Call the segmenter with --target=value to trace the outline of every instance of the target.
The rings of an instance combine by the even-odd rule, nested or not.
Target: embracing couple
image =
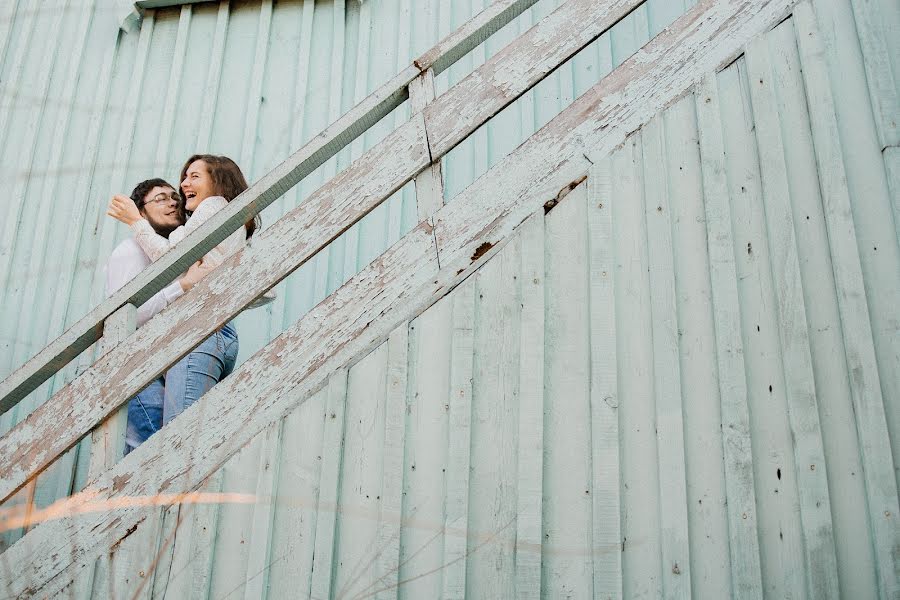
[[[111,295],[131,280],[152,262],[160,258],[169,248],[203,223],[249,186],[240,169],[229,157],[209,155],[194,155],[187,160],[180,174],[179,190],[162,179],[151,179],[138,183],[130,197],[116,194],[111,200],[106,214],[129,226],[132,235],[114,249],[107,265],[106,294]],[[238,352],[238,337],[233,322],[228,322],[129,401],[125,453],[129,452],[196,401],[208,390],[233,370]],[[189,268],[185,274],[152,297],[137,310],[137,325],[140,326],[188,290],[232,254],[240,250],[256,229],[258,219],[249,221]]]

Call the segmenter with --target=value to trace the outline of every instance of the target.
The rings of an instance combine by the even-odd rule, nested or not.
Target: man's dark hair
[[[167,187],[176,190],[177,188],[161,178],[153,178],[141,182],[135,187],[130,196],[135,203],[138,209],[142,210],[144,206],[147,194],[155,187]]]

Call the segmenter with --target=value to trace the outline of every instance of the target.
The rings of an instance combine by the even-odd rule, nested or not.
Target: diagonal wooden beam
[[[127,457],[71,502],[74,509],[84,509],[88,502],[192,490],[265,427],[290,412],[324,384],[329,374],[352,363],[385,339],[396,326],[422,312],[492,256],[524,220],[570,183],[581,178],[591,164],[587,156],[603,156],[667,105],[688,91],[704,74],[733,59],[747,41],[776,24],[790,9],[796,0],[701,0],[698,5],[579,99],[435,215],[434,226],[425,221],[256,355],[148,442]],[[53,596],[66,588],[77,574],[143,518],[140,509],[109,509],[49,522],[37,527],[4,554],[18,569],[5,590],[9,596]],[[71,540],[80,541],[73,552]]]
[[[570,0],[454,87],[429,104],[425,111],[418,113],[259,236],[176,303],[169,307],[33,412],[28,418],[0,438],[0,501],[8,497],[75,443],[87,432],[255,298],[283,279],[485,122],[641,4],[642,0]],[[235,201],[186,239],[192,240],[230,222]],[[437,152],[426,147],[426,120],[433,117],[441,143]],[[455,121],[431,116],[464,111],[464,117]],[[174,250],[146,270],[158,273]],[[263,193],[282,193],[281,183],[274,183]],[[264,179],[274,177],[289,167],[279,167]],[[583,24],[577,33],[570,32],[572,22]]]
[[[504,25],[533,5],[537,0],[496,0],[490,6],[452,33],[319,134],[233,201],[221,212],[114,295],[100,304],[0,383],[0,414],[4,413],[100,338],[104,320],[126,304],[140,305],[182,273],[194,262],[300,181],[405,101],[408,96],[408,85],[427,69],[432,68],[437,72],[448,67]]]

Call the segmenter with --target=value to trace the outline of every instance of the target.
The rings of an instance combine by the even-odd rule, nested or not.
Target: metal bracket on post
[[[415,184],[418,220],[420,222],[429,218],[443,206],[443,180],[440,160],[434,162],[415,178]],[[434,73],[433,69],[429,68],[409,84],[409,94],[411,106],[411,112],[415,114],[423,111],[427,103],[435,99]],[[426,138],[427,136],[427,122],[426,124]]]
[[[124,454],[125,437],[127,422],[128,403],[125,403],[91,432],[91,450],[88,481],[92,480],[115,464]],[[105,354],[114,348],[136,330],[136,306],[127,303],[106,319],[104,323],[103,336],[100,341],[100,355]]]

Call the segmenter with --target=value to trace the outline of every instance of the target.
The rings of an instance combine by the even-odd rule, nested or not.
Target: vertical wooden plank
[[[784,146],[795,143],[792,139],[782,138],[781,108],[776,97],[776,89],[788,84],[773,72],[773,59],[784,47],[793,44],[793,31],[791,23],[783,23],[765,36],[751,41],[745,53],[760,165],[766,230],[771,257],[778,335],[786,385],[785,390],[797,476],[807,573],[810,596],[814,598],[835,598],[839,596],[836,561],[826,469],[810,469],[808,465],[823,465],[825,461],[812,367],[808,330],[793,217],[790,208],[790,191]]]
[[[181,81],[184,68],[188,37],[192,18],[192,4],[184,4],[181,8],[173,53],[173,59],[170,71],[162,119],[159,124],[159,139],[157,147],[154,170],[163,170],[168,169],[173,135]],[[174,182],[176,186],[181,182]]]
[[[241,164],[242,169],[249,179],[254,180],[255,168],[254,158],[256,153],[260,106],[263,100],[262,95],[263,80],[267,63],[273,8],[273,0],[261,0],[252,74],[249,84],[248,104],[241,147]]]
[[[887,424],[885,403],[876,358],[874,338],[865,291],[863,269],[842,149],[843,144],[830,83],[827,57],[815,13],[809,3],[803,2],[796,7],[793,16],[809,108],[829,245],[831,252],[847,366],[850,377],[851,396],[862,458],[870,530],[873,536],[876,571],[881,598],[900,593],[893,557],[898,528],[898,507],[895,464],[890,458],[891,447]]]
[[[683,418],[679,356],[679,330],[675,291],[671,214],[673,210],[670,194],[669,169],[663,118],[660,113],[642,128],[644,179],[644,202],[648,247],[654,390],[659,459],[660,520],[663,596],[686,599],[691,596],[690,558],[688,534]]]
[[[417,213],[420,222],[428,218],[443,205],[443,179],[440,159],[432,164],[416,177],[415,182]],[[410,84],[409,89],[411,108],[413,114],[423,111],[427,103],[434,99],[435,94],[433,69],[429,69]]]
[[[258,469],[260,464],[264,435],[257,435],[246,445],[228,459],[223,468],[222,492],[227,496],[220,504],[214,531],[214,541],[212,549],[212,564],[208,586],[209,598],[216,598],[228,595],[243,595],[247,584],[250,559],[250,549],[253,533],[252,528],[255,509],[252,503],[229,501],[228,496],[232,494],[253,495],[257,490],[259,483]],[[211,420],[207,426],[214,426]]]
[[[475,274],[475,328],[473,340],[473,374],[466,577],[466,596],[493,598],[508,596],[515,588],[516,576],[515,554],[517,507],[517,464],[519,417],[519,368],[521,305],[518,279],[521,274],[521,258],[516,244],[508,244]]]
[[[445,508],[444,567],[441,597],[450,600],[461,600],[465,598],[469,502],[469,484],[473,379],[474,369],[475,279],[470,277],[451,293],[453,305],[453,326],[450,363],[450,409]]]
[[[128,405],[126,403],[91,433],[91,458],[88,479],[92,480],[118,462],[124,452]],[[127,338],[136,328],[136,306],[127,303],[104,322],[104,334],[101,340],[101,353],[105,354]]]
[[[441,567],[444,563],[443,549],[445,502],[449,406],[447,401],[450,391],[449,372],[451,351],[452,301],[446,296],[413,321],[409,329],[409,368],[404,463],[404,483],[403,524],[400,540],[399,594],[401,598],[439,597],[441,586]]]
[[[378,557],[382,549],[378,544],[380,511],[384,465],[382,461],[385,441],[386,398],[388,371],[388,344],[382,344],[355,364],[349,371],[345,412],[345,435],[339,495],[341,510],[338,520],[335,545],[334,596],[346,598],[369,594],[379,587]]]
[[[300,41],[297,58],[290,139],[287,154],[293,153],[304,142],[304,130],[311,55],[313,31],[313,21],[315,0],[303,0],[299,26],[300,34]],[[294,304],[314,306],[315,301],[312,297],[313,287],[309,280],[315,276],[317,259],[313,259],[293,276],[288,278],[283,282],[283,286],[277,293],[271,309],[272,315],[281,316],[281,324],[276,324],[276,317],[272,319],[268,339],[274,339],[278,333],[296,320],[295,312],[291,309]],[[276,214],[280,216],[299,204],[303,185],[302,181],[277,200]]]
[[[0,89],[2,93],[2,101],[0,101],[0,142],[5,144],[9,121],[15,109],[17,97],[12,91],[19,89],[20,85],[19,81],[25,71],[25,63],[31,46],[30,41],[36,29],[37,17],[40,13],[40,2],[36,0],[27,1],[23,0],[22,6],[16,6],[21,12],[21,21],[16,20],[16,26],[21,32],[18,38],[15,50],[10,63],[9,73]],[[9,212],[4,217],[9,220]],[[4,255],[7,249],[3,247]],[[9,238],[3,238],[5,242]]]
[[[521,259],[521,273],[519,277],[521,305],[521,317],[519,379],[517,491],[515,565],[516,574],[515,595],[518,599],[540,598],[541,586],[542,510],[543,483],[544,349],[544,280],[545,276],[544,253],[544,216],[540,211],[527,219],[519,228],[517,244]]]
[[[892,203],[895,231],[898,243],[900,243],[900,146],[885,148],[883,154]]]
[[[327,388],[315,394],[284,419],[282,443],[278,469],[278,493],[274,516],[268,598],[300,597],[309,597],[315,546],[318,495],[323,461],[323,438],[326,420],[326,404],[328,392]]]
[[[380,507],[377,544],[378,557],[376,563],[377,586],[374,592],[375,600],[387,600],[396,599],[398,595],[400,560],[400,542],[402,523],[405,433],[405,421],[407,401],[407,380],[409,337],[409,323],[405,323],[392,332],[387,343],[387,380],[384,422],[384,437]]]
[[[868,89],[881,149],[891,146],[897,147],[900,143],[900,84],[897,78],[900,67],[900,44],[898,40],[900,29],[900,11],[896,7],[880,6],[878,2],[867,0],[850,0],[857,35]]]
[[[591,522],[590,357],[589,334],[590,330],[588,270],[587,207],[587,186],[583,183],[564,198],[546,217],[545,266],[546,305],[544,406],[545,410],[545,459],[543,517],[544,521],[542,595],[552,597],[590,597],[593,593],[592,560],[590,550],[593,544]]]
[[[202,108],[200,114],[195,151],[201,153],[210,151],[209,146],[212,134],[213,123],[219,96],[219,85],[221,80],[223,60],[229,20],[229,0],[221,0],[218,7],[215,34],[210,52],[210,61],[206,77],[206,82]]]
[[[900,299],[900,246],[896,242],[896,228],[892,226],[892,208],[880,143],[868,91],[864,63],[849,0],[834,0],[816,4],[814,9],[821,39],[841,148],[853,148],[843,154],[844,169],[870,321],[882,395],[886,399],[900,398],[900,325],[896,317]],[[900,402],[886,401],[884,405],[890,438],[900,441]],[[893,443],[892,448],[896,486],[900,487],[900,443]],[[893,118],[898,116],[895,108]]]
[[[841,597],[878,597],[873,553],[859,445],[852,405],[847,399],[852,397],[841,329],[840,317],[811,128],[793,22],[785,22],[791,28],[790,41],[772,48],[775,93],[778,100],[777,113],[780,121],[790,194],[794,234],[796,238],[811,351],[811,358],[822,437],[836,556],[837,576]],[[798,470],[814,473],[822,469],[822,464],[804,464],[798,460]],[[788,37],[782,30],[783,24],[775,33]]]
[[[610,158],[604,158],[592,167],[588,176],[587,200],[590,268],[591,416],[592,472],[592,545],[594,597],[605,599],[622,598],[622,556],[621,505],[619,439],[619,396],[617,386],[616,310],[614,277],[615,261],[612,213],[612,166]]]
[[[278,496],[279,467],[281,463],[280,455],[282,444],[284,420],[280,420],[263,431],[259,456],[258,477],[252,513],[244,589],[244,597],[248,599],[266,598],[271,574],[271,566],[274,559],[272,552],[272,543],[275,508]]]
[[[372,30],[374,26],[371,3],[363,3],[359,8],[359,25],[356,43],[356,78],[354,83],[353,96],[354,103],[359,103],[368,95],[370,86],[369,79],[373,61],[373,49],[371,45]],[[333,244],[337,256],[343,250],[342,277],[347,277],[357,272],[357,267],[360,243],[360,231],[362,223],[355,224],[338,239]],[[355,161],[371,144],[372,128],[351,142],[349,150],[349,161]],[[347,156],[346,148],[342,155]]]
[[[344,420],[348,373],[346,369],[341,369],[329,378],[322,450],[322,462],[319,494],[317,503],[314,548],[310,590],[310,598],[330,598],[333,592],[334,554],[336,523],[341,506],[338,495],[342,460],[343,460]]]
[[[624,598],[639,596],[661,597],[662,591],[658,455],[655,410],[653,399],[651,310],[648,268],[646,223],[644,211],[641,147],[640,133],[630,136],[612,155],[612,193],[616,200],[611,206],[614,229],[616,332],[619,429],[620,441],[622,564],[622,585]]]
[[[690,533],[691,591],[695,597],[729,597],[732,593],[725,474],[722,441],[722,414],[716,365],[715,330],[713,311],[701,164],[694,95],[690,94],[671,107],[663,115],[667,161],[668,205],[673,246],[674,290],[676,299],[686,474],[687,519]]]
[[[10,46],[10,42],[13,36],[13,24],[16,20],[20,2],[8,2],[0,6],[0,67],[5,63],[6,54]]]
[[[756,500],[745,372],[743,344],[740,332],[740,320],[730,203],[725,170],[725,153],[721,117],[721,104],[716,76],[710,75],[699,84],[695,95],[700,153],[703,176],[703,192],[709,254],[719,398],[722,416],[722,450],[724,461],[732,590],[734,596],[762,598],[761,573],[757,526]]]
[[[802,529],[796,515],[800,509],[798,484],[793,452],[777,318],[770,252],[766,233],[758,149],[753,133],[755,127],[747,90],[748,80],[744,59],[740,59],[719,75],[722,121],[725,133],[726,174],[730,193],[735,263],[744,352],[759,522],[759,540],[764,594],[804,598],[807,590]]]

